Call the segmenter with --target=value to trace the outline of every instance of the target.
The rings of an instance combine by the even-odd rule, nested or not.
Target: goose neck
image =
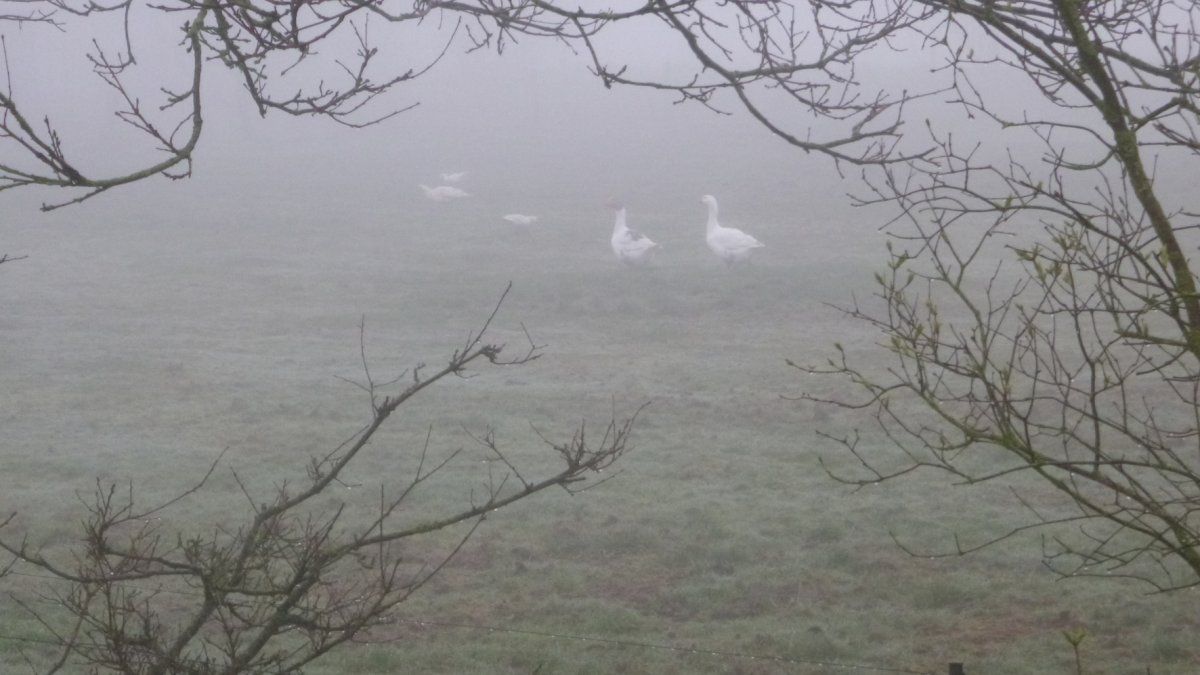
[[[614,226],[614,233],[617,233],[627,229],[626,220],[626,211],[623,207],[616,210]]]
[[[718,207],[714,204],[708,204],[707,232],[711,233],[720,227],[718,220]]]

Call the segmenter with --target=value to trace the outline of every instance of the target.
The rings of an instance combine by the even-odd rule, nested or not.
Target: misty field
[[[768,244],[748,267],[727,269],[703,247],[700,192],[673,188],[663,200],[629,197],[630,223],[663,244],[654,267],[624,269],[609,251],[610,218],[597,195],[536,192],[511,205],[481,177],[472,200],[441,205],[423,201],[414,187],[391,199],[364,199],[331,186],[312,200],[206,196],[165,211],[117,199],[62,216],[57,225],[8,223],[5,246],[30,258],[0,268],[4,510],[21,512],[15,529],[60,554],[79,538],[80,502],[96,481],[130,481],[148,503],[184,489],[226,448],[225,459],[205,491],[164,515],[181,528],[236,522],[247,510],[231,470],[264,495],[283,480],[302,478],[307,456],[331,449],[361,426],[370,411],[362,393],[338,378],[360,377],[359,320],[373,374],[383,380],[419,363],[438,364],[484,319],[510,280],[514,287],[496,322],[493,338],[523,350],[525,326],[546,355],[525,367],[479,369],[475,378],[448,382],[406,408],[329,502],[343,497],[369,510],[381,481],[403,481],[431,424],[435,454],[466,449],[411,507],[410,520],[464,506],[496,467],[472,439],[491,431],[528,475],[550,469],[552,452],[538,436],[561,440],[583,419],[598,427],[647,403],[634,429],[634,447],[611,480],[579,496],[548,492],[493,515],[440,575],[362,643],[318,663],[319,673],[850,672],[829,663],[939,672],[952,660],[977,673],[1075,672],[1063,631],[1086,629],[1082,652],[1086,673],[1184,673],[1198,670],[1196,590],[1155,597],[1133,583],[1056,579],[1041,566],[1036,534],[967,557],[934,559],[906,554],[888,536],[930,553],[951,549],[954,533],[973,543],[1023,522],[1017,501],[1001,486],[952,486],[940,475],[923,475],[855,492],[832,481],[820,465],[852,473],[857,462],[815,433],[862,431],[870,451],[888,452],[866,415],[789,400],[800,393],[847,394],[838,382],[804,375],[784,361],[819,362],[841,341],[851,355],[885,365],[872,333],[824,304],[868,297],[882,245],[876,221],[811,217],[816,211],[731,191],[721,193],[725,224],[743,227]],[[19,673],[24,659],[49,656],[34,642],[42,630],[15,601],[0,602],[0,670]],[[56,583],[23,574],[2,579],[3,591],[34,608],[51,605]],[[434,562],[452,547],[459,530],[406,553],[414,563]],[[498,217],[520,206],[542,217],[525,229]],[[1017,484],[1028,499],[1053,509],[1044,487]]]

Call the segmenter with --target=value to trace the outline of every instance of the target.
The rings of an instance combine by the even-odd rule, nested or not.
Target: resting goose
[[[532,215],[527,215],[516,213],[503,215],[503,219],[513,224],[525,226],[532,224],[538,220],[538,216]]]
[[[468,197],[468,193],[457,187],[444,185],[435,187],[430,187],[423,184],[419,185],[426,197],[434,201],[442,202],[454,199]]]
[[[708,215],[706,241],[709,248],[728,265],[748,259],[754,249],[765,246],[752,236],[736,228],[729,228],[721,226],[718,221],[718,206],[715,197],[706,194],[700,201],[708,207]]]
[[[626,210],[622,204],[610,203],[610,207],[615,210],[615,220],[611,243],[615,256],[623,263],[631,265],[642,265],[647,263],[651,260],[658,245],[647,237],[638,232],[627,227],[626,222]]]

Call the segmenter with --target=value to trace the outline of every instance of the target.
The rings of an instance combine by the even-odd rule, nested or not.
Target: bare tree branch
[[[427,374],[416,368],[408,383],[386,396],[371,375],[363,344],[364,390],[372,404],[370,422],[332,452],[310,458],[304,480],[281,485],[265,501],[254,497],[250,488],[234,475],[248,500],[249,512],[242,524],[223,524],[203,532],[170,532],[164,518],[205,487],[221,458],[191,487],[158,506],[139,508],[133,486],[97,483],[94,493],[83,501],[88,510],[81,550],[46,553],[23,538],[0,537],[0,548],[12,557],[4,571],[30,567],[68,584],[69,590],[55,600],[71,619],[65,622],[21,603],[60,650],[49,672],[65,667],[133,672],[255,673],[293,672],[374,626],[442,570],[492,513],[555,486],[573,493],[609,478],[608,470],[627,452],[636,412],[626,421],[611,420],[599,440],[587,438],[582,424],[567,441],[551,444],[558,468],[542,475],[521,467],[489,436],[486,448],[503,463],[506,474],[488,479],[484,492],[459,510],[413,520],[409,499],[458,456],[457,450],[440,459],[429,458],[432,427],[415,455],[418,465],[406,483],[381,482],[374,517],[348,517],[349,502],[331,500],[331,487],[340,484],[393,414],[440,380],[480,365],[523,366],[541,355],[536,346],[516,358],[504,358],[502,346],[487,341],[486,334],[501,307],[499,302],[487,319],[441,367]],[[414,543],[460,524],[466,526],[455,545],[436,562],[416,568],[399,551],[414,551]],[[13,515],[0,523],[0,530],[13,530]]]

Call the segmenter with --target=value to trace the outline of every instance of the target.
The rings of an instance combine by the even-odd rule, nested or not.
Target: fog
[[[292,118],[277,112],[260,117],[234,74],[213,67],[205,76],[205,132],[197,154],[195,176],[184,184],[137,186],[135,196],[106,195],[104,201],[151,204],[216,192],[298,204],[325,191],[397,204],[422,199],[416,184],[434,180],[440,172],[457,168],[471,171],[481,199],[496,202],[502,212],[542,195],[578,195],[581,209],[596,209],[602,217],[604,199],[615,196],[652,210],[678,204],[677,215],[703,221],[696,201],[701,194],[726,192],[753,182],[758,188],[749,199],[779,206],[800,201],[818,209],[844,208],[845,200],[828,198],[847,190],[825,159],[796,153],[739,110],[732,99],[720,103],[732,116],[719,116],[695,104],[676,106],[670,93],[605,87],[588,72],[589,59],[561,44],[528,38],[507,46],[503,52],[450,50],[432,71],[374,102],[362,119],[418,103],[417,107],[372,128],[354,130],[313,118]],[[67,150],[85,157],[93,173],[117,172],[137,158],[152,157],[147,140],[111,115],[120,98],[89,72],[80,41],[71,35],[19,35],[9,39],[14,91],[60,127]],[[160,101],[159,86],[184,87],[189,67],[167,40],[147,40],[155,24],[134,21],[139,50],[150,54],[129,79],[147,103]],[[610,48],[652,77],[682,77],[692,69],[661,32],[626,29]],[[418,33],[417,46],[385,47],[380,59],[393,59],[379,68],[420,67],[433,59],[449,31]],[[179,118],[169,114],[157,118],[165,122]]]
[[[308,458],[330,452],[369,419],[370,405],[358,388],[366,360],[381,381],[444,361],[514,283],[493,328],[512,355],[531,339],[546,355],[524,367],[476,369],[403,408],[360,466],[320,507],[345,498],[352,522],[413,471],[428,431],[439,459],[467,447],[403,515],[418,523],[470,503],[505,470],[475,442],[493,431],[529,475],[545,475],[556,459],[540,434],[562,440],[583,419],[595,429],[646,404],[612,479],[576,496],[552,490],[489,516],[456,557],[366,640],[313,667],[312,672],[707,672],[825,672],[847,665],[928,671],[962,659],[998,673],[1069,665],[1060,633],[1081,626],[1111,642],[1104,653],[1126,666],[1188,663],[1196,614],[1186,600],[1150,600],[1123,586],[1058,585],[1040,568],[1036,541],[949,561],[910,556],[893,544],[892,533],[942,551],[962,531],[974,542],[1021,522],[1007,491],[985,487],[967,495],[932,477],[855,492],[824,473],[859,466],[829,438],[863,432],[863,447],[887,447],[862,412],[796,402],[795,395],[845,395],[843,383],[803,375],[786,362],[821,363],[842,349],[880,369],[891,365],[877,330],[830,307],[871,300],[891,211],[850,205],[863,188],[858,169],[790,146],[755,121],[731,98],[715,100],[723,115],[657,90],[602,86],[585,55],[551,40],[522,38],[502,51],[451,48],[431,71],[373,103],[376,113],[417,105],[377,125],[354,130],[323,119],[258,114],[235,75],[213,63],[205,76],[204,132],[188,179],[151,178],[45,214],[38,207],[63,195],[34,189],[3,192],[0,253],[28,257],[0,266],[5,484],[0,508],[23,513],[16,530],[61,556],[79,541],[80,502],[98,479],[134,485],[155,500],[180,492],[222,455],[215,481],[164,519],[186,529],[241,522],[247,502],[304,479]],[[111,115],[120,98],[89,72],[78,34],[25,31],[6,36],[13,94],[50,117],[89,176],[129,170],[155,154],[145,140]],[[680,45],[653,23],[638,23],[600,44],[646,77],[688,79],[694,68]],[[173,61],[175,38],[134,15],[140,70],[130,78],[148,106],[164,82],[186,83],[187,59]],[[1037,151],[981,132],[962,109],[939,98],[914,102],[910,135],[923,134],[926,116],[997,155]],[[763,242],[747,265],[724,265],[705,245],[705,194],[720,199],[722,224],[743,229]],[[613,256],[611,199],[626,205],[630,225],[661,244],[652,265],[625,266]],[[380,52],[386,66],[428,64],[450,32],[426,25]],[[921,83],[935,61],[866,60],[857,75],[863,82]],[[454,544],[446,537],[405,545],[406,563],[431,568]],[[0,631],[0,671],[21,661],[2,641],[34,624],[10,606]],[[463,172],[464,200],[432,202],[418,185],[441,186],[443,172]],[[23,599],[60,590],[47,580],[0,579]],[[837,133],[796,112],[774,107],[792,130]],[[1028,92],[1010,73],[986,82],[998,92]],[[1006,105],[1037,107],[1036,99],[1001,93]],[[511,212],[539,216],[526,227],[503,221]]]

